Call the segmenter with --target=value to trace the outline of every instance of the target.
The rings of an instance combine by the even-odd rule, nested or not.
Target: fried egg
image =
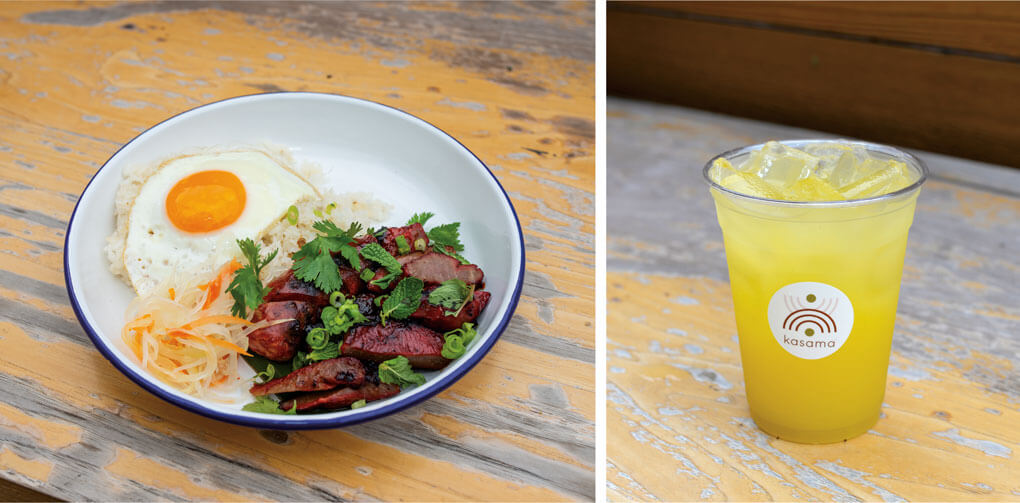
[[[315,197],[319,195],[312,185],[263,152],[255,151],[230,151],[177,157],[166,162],[144,182],[131,206],[123,255],[123,262],[133,287],[139,295],[146,295],[176,272],[188,274],[208,274],[231,259],[241,256],[235,240],[246,238],[258,239],[267,228],[284,217],[289,207],[305,197]]]

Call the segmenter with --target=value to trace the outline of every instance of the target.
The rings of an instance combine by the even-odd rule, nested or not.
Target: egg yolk
[[[169,192],[165,204],[168,217],[175,227],[185,232],[198,233],[214,231],[229,225],[238,219],[245,208],[246,194],[243,184],[237,176],[230,172],[218,170],[210,170],[195,173],[178,181]]]

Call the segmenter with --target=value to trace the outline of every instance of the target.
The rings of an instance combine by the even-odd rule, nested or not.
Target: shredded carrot
[[[175,289],[171,287],[171,288],[168,289],[168,293],[170,300],[176,300],[175,297]]]
[[[226,324],[233,323],[245,325],[251,325],[252,323],[242,318],[229,315],[214,315],[210,316],[207,316],[188,323],[180,327],[185,330],[209,324],[217,323]]]
[[[217,299],[220,293],[224,279],[229,275],[234,273],[238,269],[242,267],[240,263],[235,258],[222,267],[215,279],[208,283],[199,286],[200,289],[207,291],[206,301],[202,307],[203,310],[208,309],[211,304]]]

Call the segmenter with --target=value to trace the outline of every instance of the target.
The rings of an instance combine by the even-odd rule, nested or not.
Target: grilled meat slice
[[[468,284],[481,284],[485,278],[481,269],[472,264],[465,265],[455,258],[439,253],[427,253],[409,262],[404,265],[404,272],[407,276],[411,276],[421,279],[427,284],[438,284],[451,279],[459,279]]]
[[[292,358],[305,335],[304,326],[314,318],[315,313],[319,311],[315,306],[306,302],[289,300],[262,303],[255,311],[252,320],[256,322],[264,320],[272,321],[289,319],[293,321],[278,323],[255,331],[249,334],[249,350],[274,361],[286,361]]]
[[[354,300],[358,306],[359,312],[366,317],[366,321],[358,325],[375,325],[380,323],[379,308],[374,304],[375,296],[368,294],[356,296]]]
[[[322,307],[328,304],[328,296],[312,284],[299,279],[294,276],[292,268],[288,270],[276,278],[267,285],[270,290],[265,298],[265,302],[285,301],[289,300],[306,302],[317,307]]]
[[[300,391],[318,391],[332,389],[339,386],[356,387],[364,383],[365,369],[360,361],[351,357],[340,357],[313,363],[283,377],[261,384],[254,385],[249,391],[255,396],[270,394]]]
[[[364,246],[370,243],[378,243],[378,239],[374,235],[370,234],[366,234],[362,236],[357,238],[356,238],[354,242],[354,246],[359,250]]]
[[[396,240],[396,236],[403,236],[406,240],[408,245],[412,251],[415,250],[415,243],[418,239],[422,239],[424,243],[424,248],[428,250],[429,242],[428,236],[419,222],[411,225],[402,227],[390,227],[385,229],[385,232],[380,243],[389,253],[395,257],[400,255],[398,246]]]
[[[296,401],[298,411],[304,411],[314,409],[336,409],[349,406],[355,402],[363,399],[369,402],[392,397],[400,392],[400,387],[390,384],[366,384],[358,388],[340,388],[332,390],[315,392],[298,396],[294,399],[286,400],[280,404],[281,409],[289,411],[293,408]]]
[[[365,284],[358,274],[353,268],[343,265],[342,264],[339,268],[340,277],[343,283],[343,286],[341,290],[345,295],[356,295],[363,291]]]
[[[385,325],[362,326],[354,328],[345,336],[341,352],[345,355],[376,362],[380,362],[404,355],[413,367],[427,369],[439,369],[444,367],[451,361],[441,356],[444,339],[442,335],[429,328],[415,324],[396,321],[392,321]]]
[[[442,306],[434,305],[428,302],[428,293],[424,294],[421,303],[416,311],[409,317],[425,326],[440,332],[445,332],[456,329],[461,328],[462,324],[475,321],[490,299],[491,293],[484,291],[475,291],[472,297],[456,316],[448,316],[444,313],[449,310]]]

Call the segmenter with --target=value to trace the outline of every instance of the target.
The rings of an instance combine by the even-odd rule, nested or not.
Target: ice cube
[[[784,193],[789,200],[800,201],[837,201],[846,199],[840,193],[828,183],[816,176],[810,176],[795,183]]]
[[[906,167],[903,163],[896,161],[873,161],[868,168],[862,167],[857,170],[868,169],[874,169],[871,173],[854,181],[848,185],[840,188],[840,193],[848,199],[859,199],[873,197],[902,188],[910,184],[910,178],[903,175],[908,172]]]
[[[852,152],[846,151],[836,161],[832,170],[824,177],[826,182],[831,186],[837,188],[843,187],[851,183],[857,173],[855,158]]]
[[[726,177],[721,183],[722,186],[730,190],[743,194],[761,198],[774,199],[783,199],[781,193],[769,184],[764,182],[754,174],[750,173],[740,172]]]
[[[765,144],[761,150],[757,160],[759,163],[757,173],[760,178],[780,188],[785,188],[810,175],[818,164],[818,159],[807,153],[772,141]]]
[[[709,174],[710,178],[720,184],[722,180],[731,175],[738,172],[727,159],[722,158],[718,158],[713,161],[712,169],[710,167]]]

